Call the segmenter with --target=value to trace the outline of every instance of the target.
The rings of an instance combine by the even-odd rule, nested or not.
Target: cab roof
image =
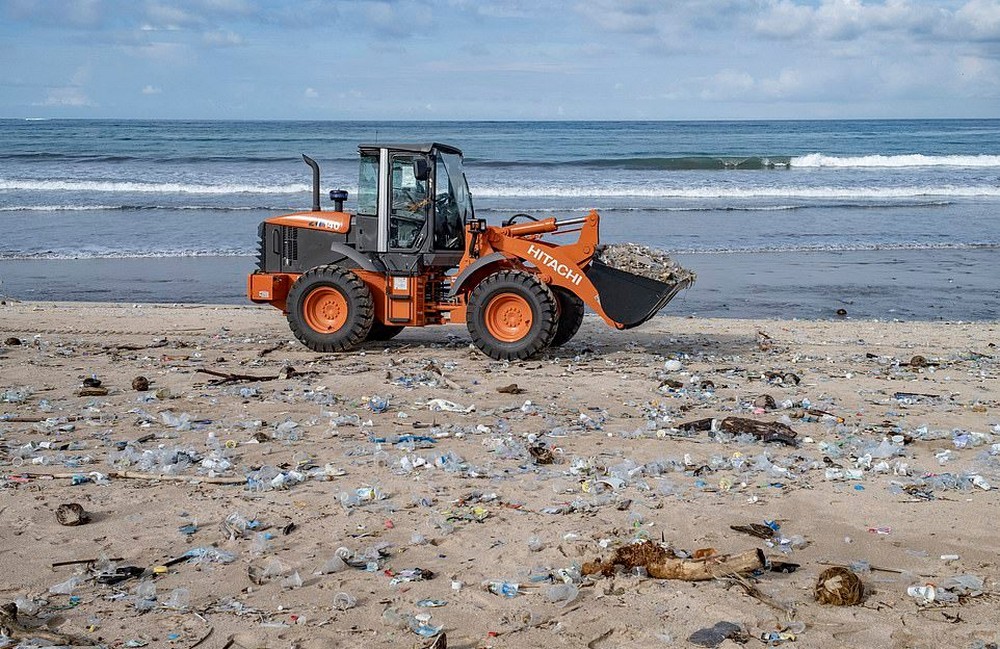
[[[428,154],[433,150],[437,150],[444,153],[462,155],[462,151],[456,147],[445,144],[434,142],[429,143],[411,143],[359,144],[359,150],[386,149],[397,151]]]

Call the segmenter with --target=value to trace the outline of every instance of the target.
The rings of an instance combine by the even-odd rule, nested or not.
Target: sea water
[[[347,189],[351,210],[357,182],[357,147],[359,143],[445,142],[463,149],[477,216],[495,224],[516,213],[569,218],[599,209],[604,242],[636,241],[670,251],[702,276],[680,303],[682,311],[713,315],[817,316],[846,306],[852,315],[985,319],[999,318],[1000,180],[1000,120],[637,122],[283,122],[52,120],[0,120],[0,277],[2,294],[23,299],[109,299],[147,301],[242,300],[243,274],[252,270],[258,221],[276,214],[310,208],[311,173],[299,155],[305,152],[322,164],[322,190]],[[80,284],[73,276],[82,269],[103,281]]]

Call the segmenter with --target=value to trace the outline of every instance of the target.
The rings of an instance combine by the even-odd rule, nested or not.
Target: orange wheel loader
[[[396,336],[403,328],[465,322],[474,344],[485,354],[497,360],[523,359],[570,340],[580,327],[586,304],[613,328],[628,329],[647,321],[688,283],[670,285],[610,267],[594,258],[599,241],[599,214],[594,210],[584,217],[559,221],[518,214],[496,227],[475,217],[460,149],[439,143],[359,145],[360,165],[356,212],[344,212],[345,190],[330,191],[335,210],[321,211],[319,166],[303,154],[313,173],[313,209],[267,219],[260,225],[257,269],[248,278],[248,297],[255,303],[269,303],[283,311],[294,334],[305,346],[320,353],[352,349],[367,340],[384,341]],[[562,235],[577,233],[575,242],[558,243],[543,239],[544,235]]]

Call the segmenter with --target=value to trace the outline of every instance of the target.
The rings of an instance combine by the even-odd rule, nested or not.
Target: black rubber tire
[[[578,331],[584,318],[585,306],[583,300],[571,292],[561,287],[550,287],[557,299],[559,309],[557,324],[557,329],[550,346],[557,347],[567,343]]]
[[[557,327],[556,319],[557,311],[556,298],[550,289],[535,276],[527,272],[504,270],[489,275],[472,290],[469,298],[467,312],[467,326],[475,346],[488,356],[497,360],[522,360],[531,357],[547,347],[551,342]],[[528,332],[519,340],[508,342],[496,338],[486,325],[486,309],[490,302],[502,294],[513,294],[525,300],[531,309],[532,319]]]
[[[377,320],[374,320],[366,340],[373,341],[388,341],[403,331],[404,326],[392,325],[387,325],[383,324]]]
[[[358,276],[349,270],[333,265],[313,267],[297,279],[290,289],[287,300],[289,326],[297,339],[310,349],[317,352],[334,352],[352,349],[364,341],[368,335],[374,319],[374,307],[370,290]],[[334,332],[318,332],[309,325],[303,309],[306,299],[313,290],[331,288],[342,294],[347,306],[346,322]]]

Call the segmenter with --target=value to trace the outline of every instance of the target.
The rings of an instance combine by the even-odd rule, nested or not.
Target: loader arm
[[[610,326],[623,329],[622,324],[611,318],[602,306],[599,290],[587,276],[586,269],[591,264],[599,242],[599,216],[596,211],[592,211],[583,219],[560,222],[553,218],[499,228],[488,228],[485,238],[490,250],[516,258],[535,267],[541,280],[548,285],[559,286],[578,296]],[[566,228],[577,224],[581,225],[577,241],[566,244],[558,244],[540,239],[543,233],[565,233]]]
[[[594,210],[585,217],[560,221],[553,218],[500,227],[479,225],[470,232],[470,246],[462,260],[452,293],[460,292],[463,284],[475,284],[474,275],[491,267],[504,266],[514,263],[532,268],[545,284],[561,287],[576,295],[610,326],[621,330],[635,327],[651,318],[682,289],[688,286],[687,282],[668,284],[608,266],[594,258],[599,244],[599,214]],[[579,231],[576,242],[563,244],[542,240],[544,234],[567,234]]]

